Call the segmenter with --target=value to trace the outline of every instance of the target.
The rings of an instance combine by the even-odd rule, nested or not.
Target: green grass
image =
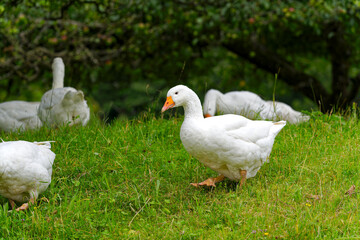
[[[48,239],[121,239],[307,239],[340,239],[359,238],[359,194],[345,195],[346,191],[353,185],[359,186],[360,126],[356,118],[346,120],[335,115],[329,116],[313,113],[310,122],[299,125],[287,125],[276,138],[269,164],[265,164],[254,178],[248,179],[243,189],[239,189],[237,183],[228,180],[218,184],[216,188],[194,188],[188,183],[200,181],[217,174],[204,166],[186,152],[181,143],[179,134],[182,118],[161,119],[149,114],[132,121],[120,120],[108,126],[93,118],[87,127],[68,127],[52,130],[44,128],[38,131],[8,134],[0,133],[0,137],[6,141],[15,140],[37,141],[54,140],[52,149],[56,154],[51,185],[40,197],[36,205],[25,212],[8,212],[8,204],[5,198],[0,197],[0,239]],[[314,199],[309,195],[319,195],[320,199]]]

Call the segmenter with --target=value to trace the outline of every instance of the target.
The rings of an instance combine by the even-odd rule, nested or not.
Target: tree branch
[[[246,59],[260,68],[271,73],[276,73],[280,71],[278,77],[293,88],[294,90],[302,92],[306,96],[319,104],[320,102],[322,111],[327,111],[330,107],[328,102],[329,98],[329,94],[321,83],[316,78],[296,69],[291,63],[287,62],[284,58],[268,49],[263,45],[259,43],[255,37],[245,40],[237,39],[233,41],[224,42],[222,45],[230,51],[241,57]]]

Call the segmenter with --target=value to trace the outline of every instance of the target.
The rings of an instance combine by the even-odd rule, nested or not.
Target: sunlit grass
[[[39,131],[7,134],[0,132],[0,137],[6,141],[17,140],[39,141],[54,140],[52,149],[56,154],[52,182],[47,191],[42,194],[36,205],[26,212],[8,212],[8,204],[5,198],[0,198],[0,236],[4,239],[84,238],[105,239],[127,238],[146,239],[294,239],[328,239],[356,237],[359,233],[359,194],[349,196],[344,194],[352,185],[359,186],[360,126],[356,118],[345,119],[335,115],[330,116],[314,113],[310,122],[297,125],[287,125],[276,138],[269,164],[265,164],[254,178],[249,179],[241,191],[235,183],[229,180],[218,184],[216,188],[195,188],[188,184],[218,175],[187,154],[180,141],[179,134],[182,118],[164,119],[148,114],[131,121],[115,121],[108,126],[93,118],[87,127],[68,127],[52,130],[44,128]]]

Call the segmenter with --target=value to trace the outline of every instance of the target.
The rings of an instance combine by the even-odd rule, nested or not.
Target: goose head
[[[217,102],[218,98],[220,98],[222,94],[220,91],[214,89],[210,89],[206,94],[204,100],[203,107],[204,117],[210,117],[215,116],[216,111],[217,107]]]
[[[193,92],[189,88],[183,85],[177,85],[169,90],[167,94],[167,98],[165,103],[161,111],[162,112],[174,107],[184,106],[188,100],[189,91]]]
[[[182,106],[184,108],[185,116],[194,117],[199,117],[203,118],[202,111],[201,103],[199,98],[198,97],[195,92],[186,86],[182,85],[177,85],[169,90],[167,94],[167,98],[165,103],[161,111],[162,112],[163,112],[171,108],[178,107]]]

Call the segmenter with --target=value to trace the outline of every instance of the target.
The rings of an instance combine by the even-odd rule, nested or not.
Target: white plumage
[[[253,119],[274,120],[272,121],[281,120],[285,120],[291,124],[295,124],[307,121],[311,118],[295,110],[288,105],[281,102],[265,101],[256,94],[248,91],[234,91],[223,94],[217,90],[211,89],[206,94],[204,100],[204,107],[203,111],[205,116],[213,116],[217,113],[224,114],[237,114]]]
[[[224,176],[232,180],[241,180],[241,185],[244,183],[246,178],[254,177],[260,168],[268,159],[272,149],[275,137],[286,124],[286,122],[282,121],[274,123],[269,121],[252,121],[242,116],[230,114],[208,118],[203,118],[201,103],[198,97],[192,90],[181,84],[170,89],[167,94],[168,98],[162,110],[165,111],[170,108],[180,106],[184,107],[185,116],[184,121],[181,127],[180,136],[182,142],[186,150],[206,166],[221,174],[218,178],[210,178],[203,182],[198,184],[192,184],[196,186],[201,185],[215,186],[216,182],[223,180]]]
[[[13,208],[14,206],[14,200],[21,203],[30,201],[32,204],[37,199],[38,195],[46,190],[51,182],[52,166],[56,155],[50,150],[51,147],[50,142],[33,143],[25,141],[10,141],[0,143],[0,193],[3,197],[8,198]],[[28,204],[26,203],[16,210],[24,210],[28,208]]]
[[[90,118],[90,111],[82,91],[79,91],[71,87],[63,87],[64,77],[64,73],[65,69],[64,64],[61,58],[55,58],[52,66],[53,68],[53,75],[54,79],[53,84],[53,89],[46,92],[42,97],[40,105],[38,111],[38,115],[43,123],[53,127],[65,124],[72,125],[77,124],[81,124],[84,126],[87,124]]]
[[[38,109],[40,102],[13,101],[6,102],[0,103],[0,129],[7,132],[10,131],[33,129],[41,128],[42,124],[37,114]]]
[[[64,86],[65,67],[62,58],[58,57],[53,60],[52,68],[53,76],[53,80],[52,89],[61,88],[65,87]]]
[[[267,113],[264,113],[265,118],[262,119],[269,119],[274,120],[278,119],[285,120],[290,123],[292,124],[296,124],[308,121],[310,120],[310,116],[308,116],[297,111],[288,105],[284,103],[275,101],[276,102],[270,101],[266,101],[266,105],[267,103],[269,107],[268,109],[269,109]]]

